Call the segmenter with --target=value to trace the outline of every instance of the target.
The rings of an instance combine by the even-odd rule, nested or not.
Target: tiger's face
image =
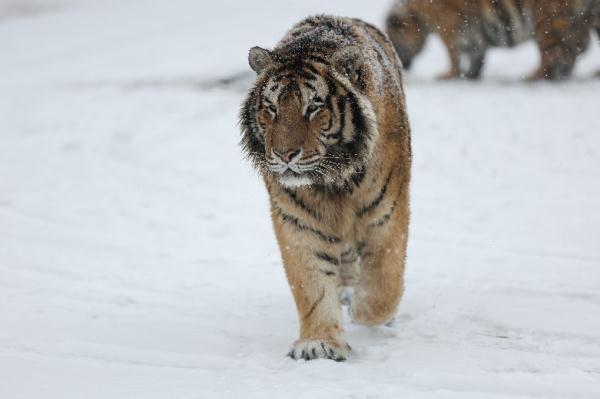
[[[287,186],[310,185],[323,170],[323,165],[327,155],[327,150],[319,138],[331,130],[333,115],[332,111],[325,102],[328,97],[327,89],[317,79],[311,80],[308,76],[300,77],[289,75],[275,77],[268,80],[261,94],[259,108],[257,114],[257,120],[264,134],[264,143],[266,167],[270,173],[277,175],[282,185]]]
[[[424,46],[427,38],[428,33],[424,21],[416,15],[408,12],[404,12],[401,14],[393,14],[386,20],[386,31],[389,37],[392,41],[404,68],[408,71],[412,64],[414,57],[420,53]]]
[[[243,133],[242,144],[255,165],[261,172],[271,174],[282,186],[290,188],[314,185],[344,185],[361,171],[369,154],[369,145],[372,127],[372,110],[354,86],[351,80],[361,67],[356,63],[346,62],[342,68],[343,76],[335,66],[335,58],[332,64],[325,60],[296,60],[290,63],[276,62],[267,50],[259,49],[257,54],[251,54],[250,65],[260,74],[257,82],[242,110],[241,121]]]

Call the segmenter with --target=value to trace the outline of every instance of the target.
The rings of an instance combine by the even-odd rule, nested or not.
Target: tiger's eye
[[[275,113],[276,113],[277,109],[275,106],[271,105],[269,105],[268,108],[270,112]]]

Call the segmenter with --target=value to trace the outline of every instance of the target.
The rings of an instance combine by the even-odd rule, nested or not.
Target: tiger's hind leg
[[[563,52],[558,46],[552,49],[541,50],[542,64],[531,74],[526,77],[525,80],[530,81],[535,81],[544,79],[547,80],[561,80],[567,78],[571,73],[575,64],[574,60]]]
[[[575,66],[576,59],[587,47],[589,43],[589,29],[573,13],[566,4],[558,1],[549,1],[540,3],[540,7],[535,7],[533,18],[533,23],[535,27],[535,38],[541,54],[541,66],[526,80],[537,80],[541,79],[552,80],[559,80],[569,78]]]
[[[358,251],[354,246],[341,253],[339,269],[340,275],[339,297],[341,304],[349,306],[351,304],[354,288],[358,281],[360,270],[360,265]]]
[[[369,222],[366,237],[360,252],[361,256],[361,267],[360,276],[349,311],[353,322],[368,326],[381,325],[387,323],[394,317],[404,290],[404,275],[408,228],[408,187],[404,187],[392,207],[391,213]]]

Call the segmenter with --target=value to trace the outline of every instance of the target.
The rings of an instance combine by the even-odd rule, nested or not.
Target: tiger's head
[[[421,52],[426,42],[428,31],[425,20],[417,13],[410,10],[405,4],[401,4],[401,8],[392,11],[386,21],[386,32],[393,44],[404,68],[408,71],[412,64],[414,57]]]
[[[290,54],[253,47],[249,53],[249,62],[252,69],[258,74],[256,82],[243,106],[241,114],[242,146],[249,157],[260,172],[273,176],[282,186],[290,188],[312,185],[346,187],[361,174],[371,153],[376,132],[376,122],[371,103],[361,91],[365,71],[363,58],[358,47],[349,46],[339,49],[326,58],[312,54]]]

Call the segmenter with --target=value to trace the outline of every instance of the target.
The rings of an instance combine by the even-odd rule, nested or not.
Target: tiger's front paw
[[[347,360],[348,357],[351,351],[351,347],[346,343],[337,343],[332,341],[318,340],[298,340],[293,344],[292,348],[288,354],[289,357],[296,360],[303,359],[307,361],[317,359],[330,359],[338,362]]]

